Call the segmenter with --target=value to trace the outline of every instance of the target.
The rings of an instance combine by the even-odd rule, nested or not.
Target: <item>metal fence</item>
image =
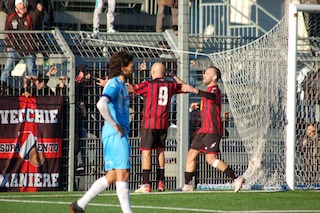
[[[86,32],[61,31],[57,29],[50,31],[10,32],[22,48],[25,43],[21,41],[34,41],[33,48],[29,51],[34,58],[38,75],[46,75],[51,67],[56,66],[59,71],[50,76],[47,86],[55,93],[59,93],[59,85],[63,83],[63,76],[67,77],[63,94],[65,98],[64,135],[63,142],[63,190],[87,190],[94,181],[104,173],[102,145],[100,141],[100,133],[103,123],[102,119],[96,107],[96,103],[100,97],[102,88],[94,84],[94,77],[104,78],[107,74],[109,57],[116,51],[127,50],[133,53],[136,71],[133,76],[132,83],[138,83],[150,77],[148,70],[155,61],[160,61],[164,63],[167,71],[179,75],[178,67],[179,59],[175,43],[177,38],[171,30],[160,33],[129,33],[101,34],[99,38],[93,38]],[[130,189],[136,189],[141,182],[141,161],[139,147],[141,113],[143,104],[141,98],[133,95],[131,103],[131,131],[129,138],[131,145],[131,160],[132,166],[129,181]],[[234,168],[241,173],[246,169],[247,159],[236,131],[232,117],[224,124],[226,133],[222,141],[222,153],[221,158],[227,161]],[[177,168],[185,165],[177,165],[177,144],[176,135],[177,131],[176,125],[176,103],[172,103],[170,118],[171,125],[168,134],[166,151],[165,184],[167,189],[176,189]],[[205,39],[198,35],[190,35],[189,41],[191,51],[214,52],[222,51],[242,45],[244,41],[237,37],[209,37]],[[204,156],[199,155],[195,183],[224,183],[228,181],[224,174],[216,171],[206,164]],[[203,71],[212,62],[205,57],[190,54],[190,60],[194,62],[190,67],[189,76],[196,85],[200,85]],[[4,91],[3,95],[23,95],[24,76],[11,76],[8,80],[11,89]],[[2,73],[7,57],[5,38],[1,41],[0,64],[0,72]],[[80,69],[91,76],[80,85],[76,80]],[[151,175],[152,186],[156,188],[155,154],[152,155],[153,169]],[[228,99],[224,94],[223,99],[223,111],[228,111]],[[140,70],[139,65],[145,60],[147,64],[147,70]],[[190,96],[190,101],[197,101],[200,97]],[[190,132],[181,134],[191,134],[195,126],[190,124]],[[7,36],[9,32],[1,31],[0,35]],[[190,114],[190,123],[193,118]],[[22,58],[18,57],[17,63]],[[223,92],[223,84],[221,86]]]
[[[219,36],[240,36],[248,38],[259,37],[269,30],[282,18],[285,13],[282,9],[285,5],[286,0],[254,1],[207,0],[206,0],[185,1],[189,6],[189,11],[190,33],[195,34],[207,34]],[[120,0],[116,2],[115,17],[115,30],[122,32],[155,32],[157,9],[157,3],[153,0]],[[57,0],[52,0],[53,13],[54,19],[54,26],[58,26],[60,29],[79,30],[92,30],[92,20],[94,8],[94,0],[71,0],[67,1]],[[165,8],[164,28],[168,29],[171,28],[171,16],[170,8]],[[106,31],[106,13],[109,8],[106,1],[105,6],[101,15],[101,31]]]

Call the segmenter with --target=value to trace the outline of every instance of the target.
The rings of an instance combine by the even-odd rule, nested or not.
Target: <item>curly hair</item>
[[[126,66],[128,66],[131,61],[133,61],[133,56],[130,52],[126,51],[119,51],[121,52],[117,52],[112,55],[109,62],[109,73],[108,71],[109,78],[114,78],[112,77],[118,76],[123,74],[121,68],[121,67]]]

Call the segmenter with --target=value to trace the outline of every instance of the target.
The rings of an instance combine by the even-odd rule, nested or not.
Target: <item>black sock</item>
[[[162,168],[158,167],[157,170],[157,175],[156,173],[157,177],[156,176],[158,183],[160,181],[164,182],[164,178],[165,180],[164,175],[164,168]]]
[[[235,173],[233,169],[232,169],[228,166],[226,170],[224,171],[223,171],[227,176],[228,177],[234,180],[234,179],[238,178],[235,176]]]
[[[150,184],[149,175],[151,171],[152,170],[143,170],[142,176],[143,178],[143,184]]]
[[[194,172],[185,172],[185,184],[191,184],[192,179],[194,175]]]

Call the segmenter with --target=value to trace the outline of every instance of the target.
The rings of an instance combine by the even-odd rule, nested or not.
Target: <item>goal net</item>
[[[221,53],[211,54],[210,58],[213,64],[221,69],[223,82],[228,98],[232,115],[249,159],[248,166],[244,174],[247,186],[258,186],[268,188],[284,187],[287,182],[286,172],[288,164],[294,163],[295,186],[308,188],[319,187],[320,179],[320,148],[318,132],[320,83],[319,79],[320,45],[320,16],[319,11],[308,12],[304,11],[297,11],[297,27],[296,66],[289,72],[294,72],[296,88],[293,97],[288,98],[288,64],[295,62],[288,60],[288,20],[288,16],[284,17],[272,30],[256,41],[242,47]],[[289,105],[296,106],[294,114],[295,132],[294,141],[287,141],[288,121],[292,116],[287,114]],[[292,157],[287,158],[287,145],[295,147]],[[314,124],[313,135],[305,130],[310,123]]]
[[[225,52],[209,55],[213,63],[222,70],[222,78],[225,90],[227,94],[230,106],[231,113],[240,136],[249,160],[247,169],[244,175],[246,179],[246,185],[280,185],[284,183],[285,165],[285,127],[286,123],[285,110],[286,106],[287,64],[288,23],[287,18],[285,18],[267,34],[254,42],[239,48]]]
[[[221,70],[224,91],[227,95],[230,107],[230,118],[234,118],[234,123],[240,137],[238,140],[245,149],[237,149],[228,155],[243,156],[248,161],[243,175],[246,179],[245,187],[253,189],[284,189],[292,179],[293,185],[289,184],[289,188],[299,187],[304,188],[319,188],[320,182],[320,148],[318,130],[319,132],[320,112],[319,102],[320,94],[320,75],[319,71],[320,51],[320,5],[308,5],[313,10],[298,10],[291,18],[297,19],[297,27],[293,33],[297,38],[293,49],[290,43],[289,27],[290,14],[284,17],[276,26],[263,36],[253,42],[231,50],[209,54],[201,52],[188,52],[190,56],[199,55],[206,58],[203,69],[207,68],[209,64],[213,64]],[[177,49],[170,49],[170,41],[165,45],[155,46],[150,36],[159,36],[157,35],[149,35],[148,39],[136,39],[130,42],[122,41],[116,42],[112,41],[112,35],[98,40],[110,50],[119,48],[137,52],[142,59],[150,55],[151,62],[164,55],[171,58],[167,60],[176,60],[175,56],[182,52]],[[309,124],[313,125],[314,129],[306,131]],[[202,47],[208,39],[204,39],[200,46]],[[290,53],[294,56],[288,60]],[[164,42],[160,40],[157,44]]]

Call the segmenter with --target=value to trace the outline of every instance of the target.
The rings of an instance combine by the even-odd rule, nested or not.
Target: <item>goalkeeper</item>
[[[201,126],[193,139],[187,156],[185,174],[185,185],[176,191],[192,191],[193,187],[191,183],[196,166],[196,158],[200,152],[205,152],[207,163],[213,167],[218,169],[223,172],[235,182],[235,192],[237,192],[241,189],[245,180],[242,176],[237,178],[233,169],[228,166],[225,162],[217,158],[217,155],[220,151],[219,147],[222,134],[222,126],[220,114],[221,114],[221,92],[218,86],[218,81],[221,77],[221,73],[218,68],[211,66],[203,73],[203,82],[207,87],[206,91],[203,91],[186,84],[182,84],[182,92],[191,92],[200,96],[201,98],[201,103],[191,103],[191,109],[194,110],[200,109],[201,122]]]

